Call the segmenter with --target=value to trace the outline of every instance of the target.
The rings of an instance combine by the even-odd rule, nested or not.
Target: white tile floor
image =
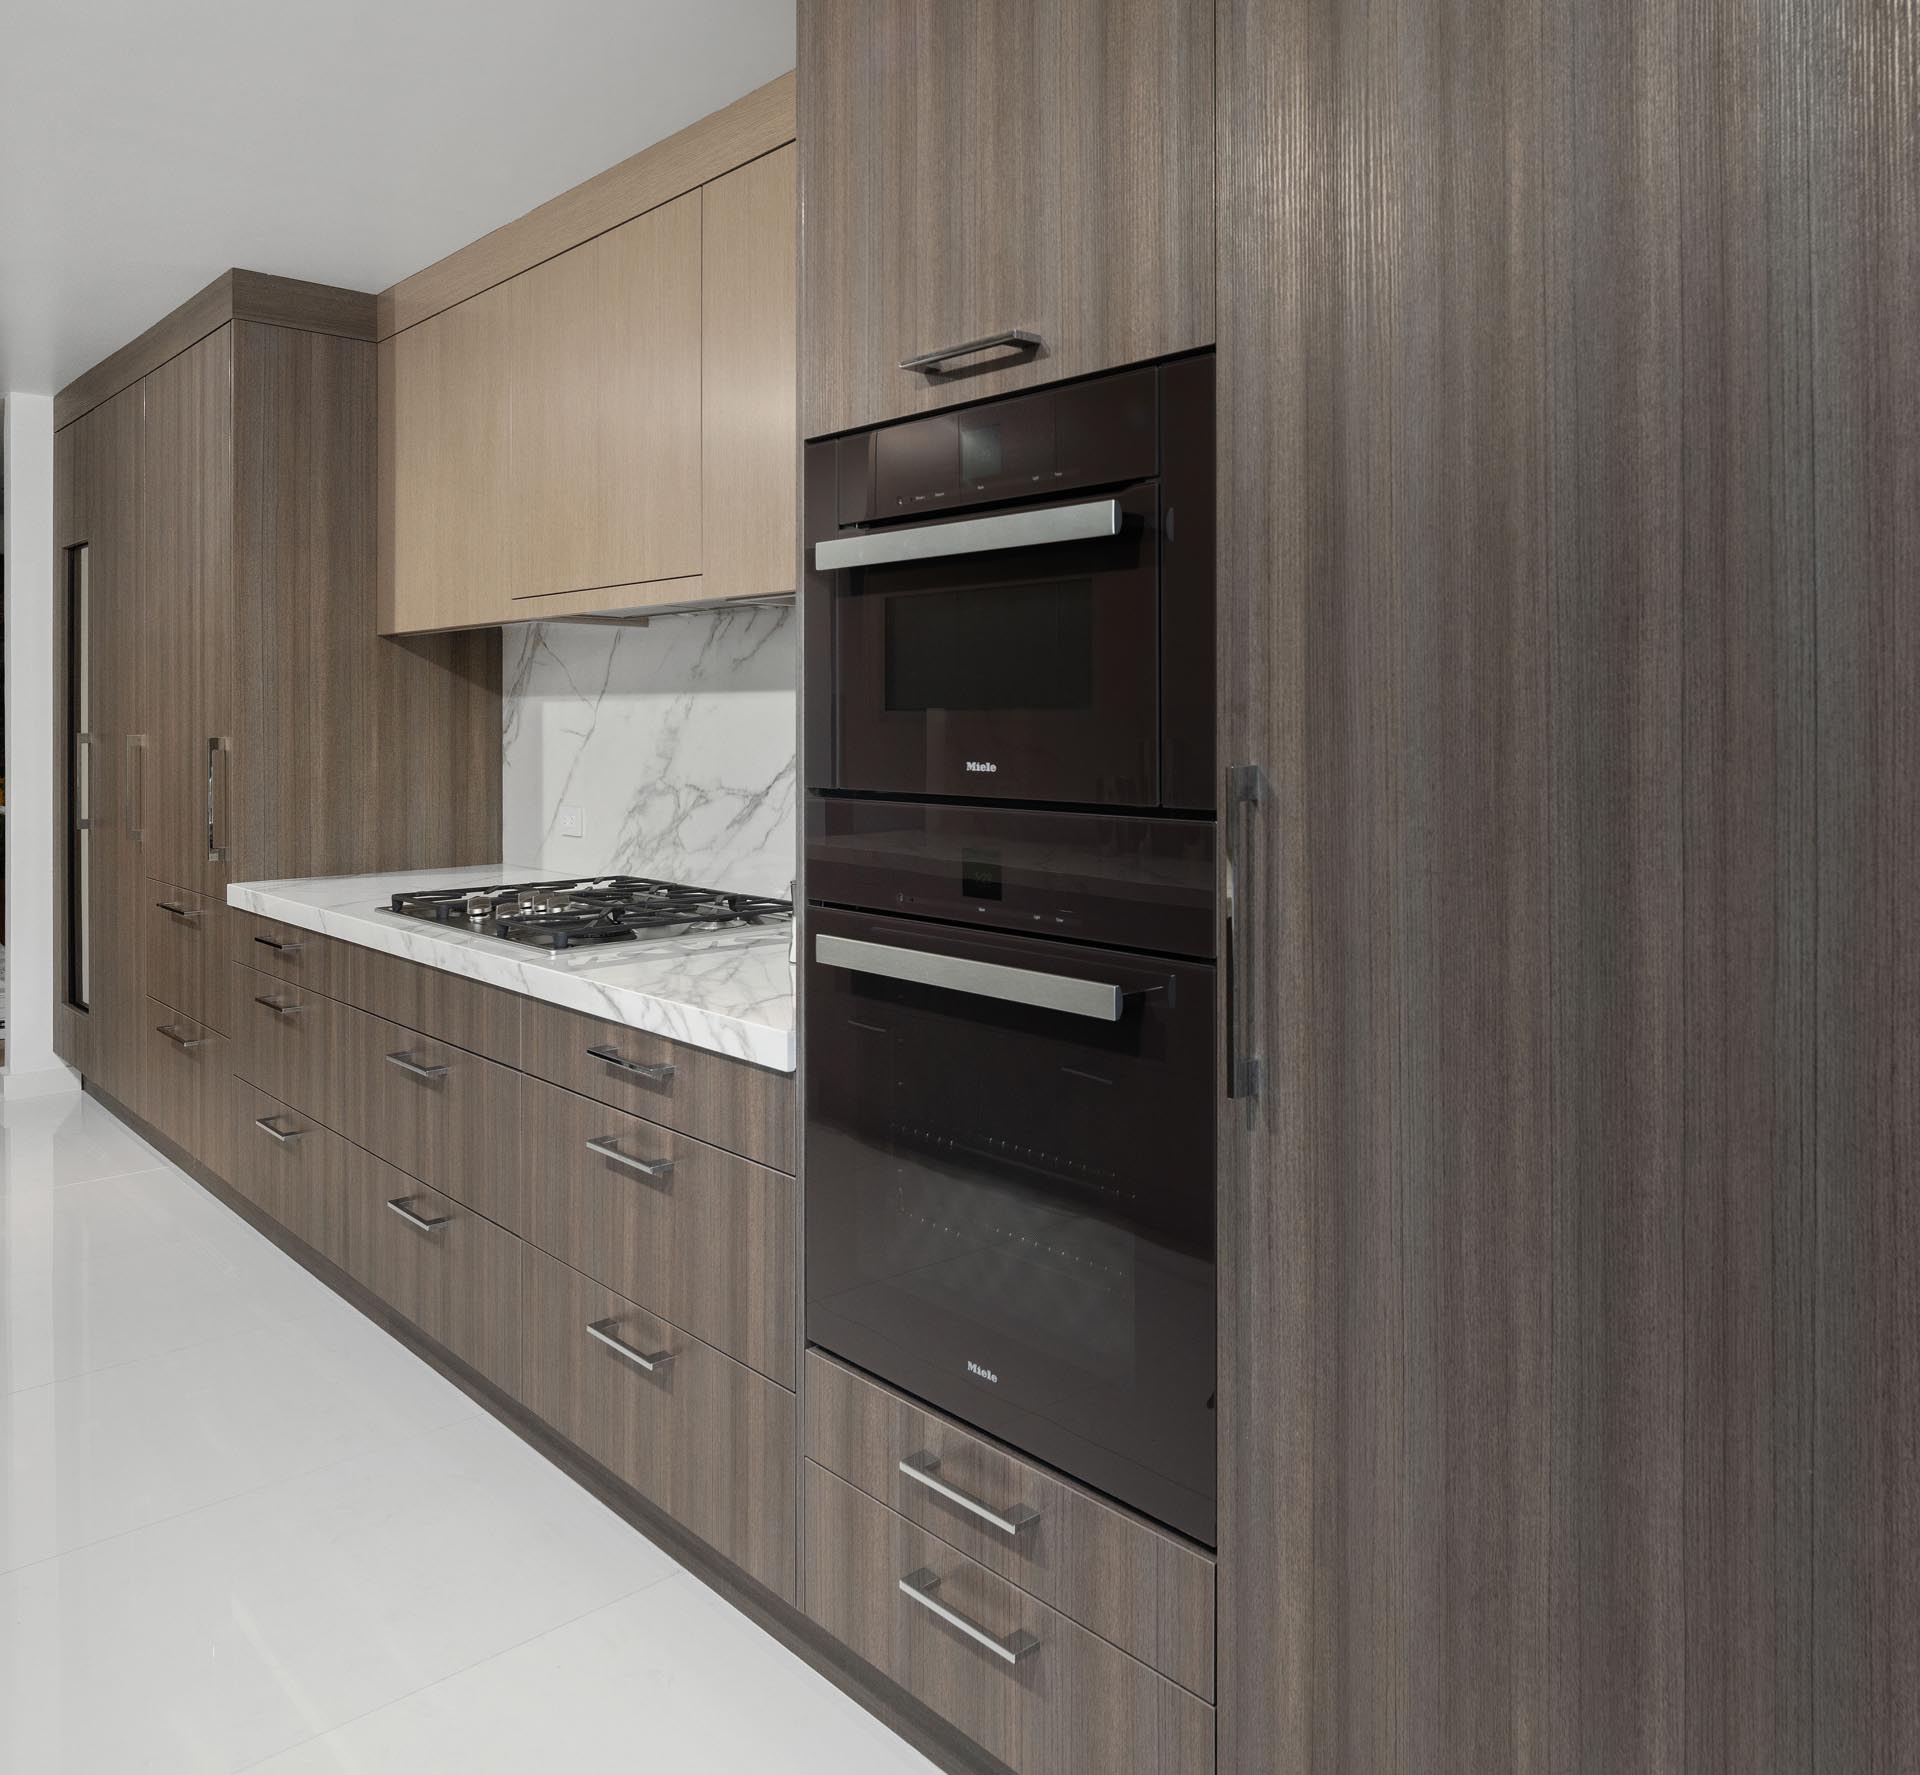
[[[269,1770],[286,1775],[632,1769],[651,1775],[927,1775],[930,1765],[231,1214],[89,1099],[63,1098],[0,1104],[0,1769],[13,1774]]]

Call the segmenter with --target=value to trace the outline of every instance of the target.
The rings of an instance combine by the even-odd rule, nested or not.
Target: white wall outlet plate
[[[559,809],[558,830],[559,836],[577,839],[584,837],[584,812],[580,806],[563,805]]]

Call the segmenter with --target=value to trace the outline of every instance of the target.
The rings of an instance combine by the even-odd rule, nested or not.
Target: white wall
[[[5,476],[6,863],[6,940],[9,982],[4,1093],[10,1097],[77,1088],[78,1078],[53,1055],[54,931],[53,409],[51,396],[9,393],[5,398],[0,470]]]

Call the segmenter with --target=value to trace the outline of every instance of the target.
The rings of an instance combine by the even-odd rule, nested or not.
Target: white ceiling
[[[8,0],[0,9],[0,390],[53,392],[232,265],[376,291],[785,71],[794,64],[794,0],[334,0],[325,6],[274,0]]]

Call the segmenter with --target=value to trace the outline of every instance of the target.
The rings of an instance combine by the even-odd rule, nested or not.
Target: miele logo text
[[[966,1365],[968,1373],[976,1377],[997,1385],[999,1379],[998,1375],[989,1369],[969,1359]]]
[[[997,764],[992,762],[974,761],[966,761],[965,770],[970,773],[997,773]]]

